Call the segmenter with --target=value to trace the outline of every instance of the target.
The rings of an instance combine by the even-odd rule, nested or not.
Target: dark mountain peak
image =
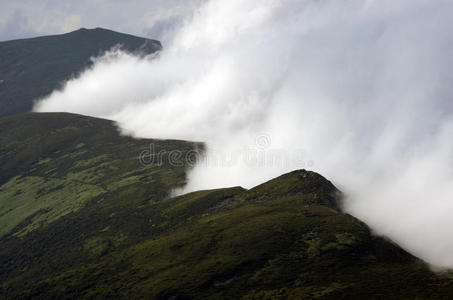
[[[115,46],[120,45],[122,49],[130,52],[142,54],[151,54],[162,49],[160,41],[135,36],[101,28],[90,29],[82,28],[69,33],[34,38],[0,42],[0,117],[27,112],[31,110],[34,100],[45,97],[53,91],[60,88],[62,83],[81,72],[91,64],[91,57],[98,56]]]
[[[271,200],[276,198],[300,196],[307,205],[326,205],[339,210],[340,208],[339,201],[342,193],[329,181],[318,173],[302,169],[290,172],[250,189],[246,194],[246,199],[258,201]]]
[[[78,29],[68,33],[66,33],[67,35],[74,34],[84,34],[95,31],[99,31],[106,30],[99,27],[91,29],[89,28],[82,27]]]

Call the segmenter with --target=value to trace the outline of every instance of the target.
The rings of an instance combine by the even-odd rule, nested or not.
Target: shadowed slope
[[[386,239],[373,236],[366,224],[339,210],[341,193],[327,179],[313,172],[300,170],[285,174],[249,190],[239,187],[195,192],[168,199],[171,189],[184,185],[187,160],[178,168],[163,158],[162,164],[141,165],[137,156],[154,142],[157,152],[168,153],[176,149],[185,154],[202,145],[182,141],[140,140],[119,136],[112,122],[78,115],[53,113],[49,114],[29,114],[0,119],[0,160],[2,170],[0,192],[0,227],[2,231],[0,254],[0,298],[13,299],[74,299],[110,298],[139,299],[298,299],[305,298],[340,299],[402,299],[445,299],[453,294],[453,281],[450,273],[434,274],[419,260]]]
[[[161,50],[161,44],[157,41],[116,32],[100,28],[94,29],[82,29],[66,34],[40,37],[36,38],[0,42],[0,117],[15,114],[27,112],[32,108],[33,100],[46,96],[59,87],[64,82],[79,73],[91,64],[90,58],[98,55],[116,45],[122,45],[123,49],[133,52],[141,52],[148,54]]]

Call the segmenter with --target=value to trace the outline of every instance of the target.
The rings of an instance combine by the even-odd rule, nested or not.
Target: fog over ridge
[[[366,1],[356,0],[337,1],[289,0],[241,1],[216,0],[203,3],[194,15],[187,16],[158,57],[138,57],[119,51],[113,51],[98,59],[93,67],[35,106],[35,111],[67,111],[116,120],[124,131],[140,137],[188,139],[207,142],[207,163],[201,164],[192,171],[186,191],[236,185],[249,187],[293,169],[305,167],[318,172],[330,179],[348,195],[346,210],[365,221],[376,231],[389,236],[414,254],[434,264],[453,267],[453,168],[453,112],[452,89],[453,37],[452,2],[439,0]],[[281,161],[267,164],[248,159],[250,154],[269,155],[271,151]]]

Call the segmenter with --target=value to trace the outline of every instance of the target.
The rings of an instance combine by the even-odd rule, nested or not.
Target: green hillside
[[[0,42],[0,117],[15,114],[28,112],[32,108],[33,100],[48,95],[54,90],[60,87],[63,82],[76,75],[91,64],[90,57],[98,55],[116,45],[121,44],[125,50],[147,53],[152,53],[161,49],[160,42],[99,28],[94,29],[82,29],[66,34]]]
[[[249,190],[238,187],[196,192],[171,198],[171,190],[184,185],[192,150],[202,151],[202,145],[183,141],[134,139],[120,135],[112,122],[78,115],[53,113],[19,115],[0,119],[0,299],[232,299],[448,299],[453,293],[453,278],[451,273],[435,274],[422,262],[386,239],[373,236],[364,223],[341,211],[341,194],[333,184],[319,174],[303,170],[288,173]],[[149,149],[151,143],[162,156],[161,163],[141,164],[139,155]],[[169,154],[180,151],[181,163],[170,163]]]

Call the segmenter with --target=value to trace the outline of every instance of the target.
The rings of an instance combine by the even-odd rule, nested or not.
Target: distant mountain
[[[0,42],[0,117],[27,112],[32,108],[33,100],[48,95],[54,90],[60,87],[62,83],[77,74],[90,65],[90,57],[96,56],[118,44],[128,51],[150,53],[156,52],[162,48],[160,42],[100,28],[94,29],[82,29],[66,34],[40,37],[36,38]]]
[[[451,273],[433,274],[424,262],[409,254],[390,241],[372,235],[367,225],[341,210],[341,194],[330,181],[315,172],[299,170],[281,176],[249,190],[239,187],[202,191],[171,198],[171,190],[185,184],[192,150],[204,148],[200,144],[171,140],[134,139],[120,135],[111,121],[63,113],[20,115],[0,118],[0,280],[0,299],[271,299],[449,299],[453,293],[453,277]],[[149,164],[139,163],[146,153]],[[181,158],[178,162],[170,159]]]

